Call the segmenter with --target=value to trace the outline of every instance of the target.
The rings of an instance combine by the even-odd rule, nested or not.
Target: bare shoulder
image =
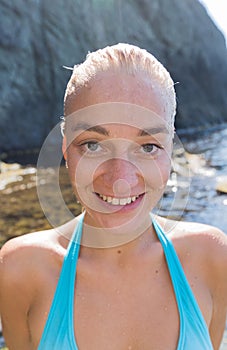
[[[185,239],[186,244],[188,244],[193,248],[195,252],[204,256],[213,263],[215,261],[216,264],[220,263],[220,267],[227,268],[227,235],[222,231],[216,227],[209,225],[197,223],[181,222],[176,228],[176,237],[178,236]]]
[[[26,280],[30,279],[30,281],[37,281],[41,274],[48,272],[47,270],[59,265],[63,259],[68,244],[75,224],[75,221],[54,229],[30,233],[10,240],[0,249],[0,281],[1,285],[15,285],[15,283],[23,284]],[[32,283],[25,283],[23,288],[29,288]]]
[[[49,250],[53,246],[56,241],[56,238],[54,238],[54,230],[49,230],[45,231],[41,231],[27,234],[11,239],[7,242],[3,246],[0,251],[0,256],[1,258],[0,263],[3,267],[6,263],[9,264],[12,262],[17,261],[17,266],[20,261],[25,260],[30,257],[35,257],[34,253],[42,253],[42,251]]]
[[[202,271],[202,273],[206,278],[207,282],[212,290],[217,288],[217,286],[222,287],[227,299],[227,281],[226,277],[227,273],[227,235],[216,227],[204,224],[192,222],[178,222],[162,219],[161,223],[169,237],[172,241],[179,257],[182,263],[190,269],[194,269],[194,271]]]
[[[223,286],[224,280],[227,281],[226,277],[227,271],[227,235],[216,227],[200,223],[179,221],[179,222],[161,218],[159,221],[165,232],[172,242],[183,265],[188,267],[188,269],[197,271],[201,269],[207,276],[208,280],[215,284],[220,281]],[[227,284],[226,286],[226,296],[227,294]]]
[[[4,288],[4,294],[8,292],[12,288],[23,286],[23,292],[28,291],[30,296],[32,283],[25,283],[29,280],[30,282],[35,281],[34,277],[34,271],[39,271],[39,266],[41,267],[49,257],[54,248],[54,233],[51,229],[47,231],[43,231],[27,234],[10,240],[4,245],[0,251],[0,283]],[[2,287],[1,296],[3,293],[3,289]]]
[[[192,250],[196,253],[204,255],[209,255],[211,259],[220,260],[222,267],[225,262],[227,265],[227,235],[222,231],[216,227],[210,225],[193,222],[188,222],[168,220],[162,218],[161,223],[165,231],[169,237],[173,242],[179,249],[188,249]]]

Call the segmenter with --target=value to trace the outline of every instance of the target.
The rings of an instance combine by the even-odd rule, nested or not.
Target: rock
[[[222,193],[226,193],[227,195],[227,176],[219,176],[218,178],[217,176],[216,183],[216,191]]]
[[[6,163],[2,161],[0,161],[0,175],[1,177],[1,173],[7,173],[8,175],[9,171],[19,171],[17,170],[21,168],[20,164],[15,163],[11,164]]]
[[[215,26],[198,0],[133,0],[129,1],[79,0],[32,1],[20,0],[14,1],[2,0],[0,4],[0,72],[1,81],[0,106],[0,131],[1,135],[0,152],[9,150],[39,147],[50,130],[58,121],[63,109],[63,94],[70,72],[62,68],[63,65],[71,66],[82,61],[87,52],[117,42],[129,42],[145,48],[157,56],[168,68],[177,84],[178,103],[177,128],[205,126],[227,120],[227,101],[226,97],[227,85],[227,66],[225,41],[223,35]]]

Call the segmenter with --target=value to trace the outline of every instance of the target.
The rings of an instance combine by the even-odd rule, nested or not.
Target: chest
[[[168,273],[164,267],[161,267],[157,270],[150,269],[143,271],[133,273],[129,272],[121,276],[101,276],[97,274],[88,282],[78,279],[76,283],[74,306],[74,330],[76,339],[79,349],[86,349],[90,348],[92,343],[92,349],[111,349],[109,350],[126,349],[176,349],[179,335],[179,321],[178,310],[172,287],[169,281]]]
[[[107,349],[111,350],[124,349],[153,349],[158,350],[171,349],[176,350],[178,342],[180,325],[178,308],[175,295],[165,260],[161,258],[136,267],[132,266],[121,271],[94,266],[85,269],[79,261],[77,267],[77,274],[75,285],[69,286],[74,292],[74,298],[69,306],[73,312],[73,324],[68,326],[73,328],[79,350],[91,348],[95,350]],[[49,312],[60,272],[56,271],[43,282],[30,314],[29,321],[32,336],[35,345],[34,350],[38,346]],[[209,318],[209,310],[212,306],[205,288],[198,278],[195,283],[192,276],[188,279],[193,286],[194,293],[199,302],[202,311],[207,322]]]

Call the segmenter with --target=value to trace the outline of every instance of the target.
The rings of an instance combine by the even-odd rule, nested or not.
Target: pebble
[[[220,176],[216,178],[216,191],[219,192],[223,193],[227,193],[227,176]]]

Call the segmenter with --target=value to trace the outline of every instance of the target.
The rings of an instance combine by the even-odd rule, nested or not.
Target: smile
[[[115,205],[122,205],[122,206],[130,204],[133,202],[134,202],[142,195],[132,196],[133,197],[119,198],[115,197],[107,196],[97,193],[96,193],[99,197],[100,198],[104,201],[110,204]]]

